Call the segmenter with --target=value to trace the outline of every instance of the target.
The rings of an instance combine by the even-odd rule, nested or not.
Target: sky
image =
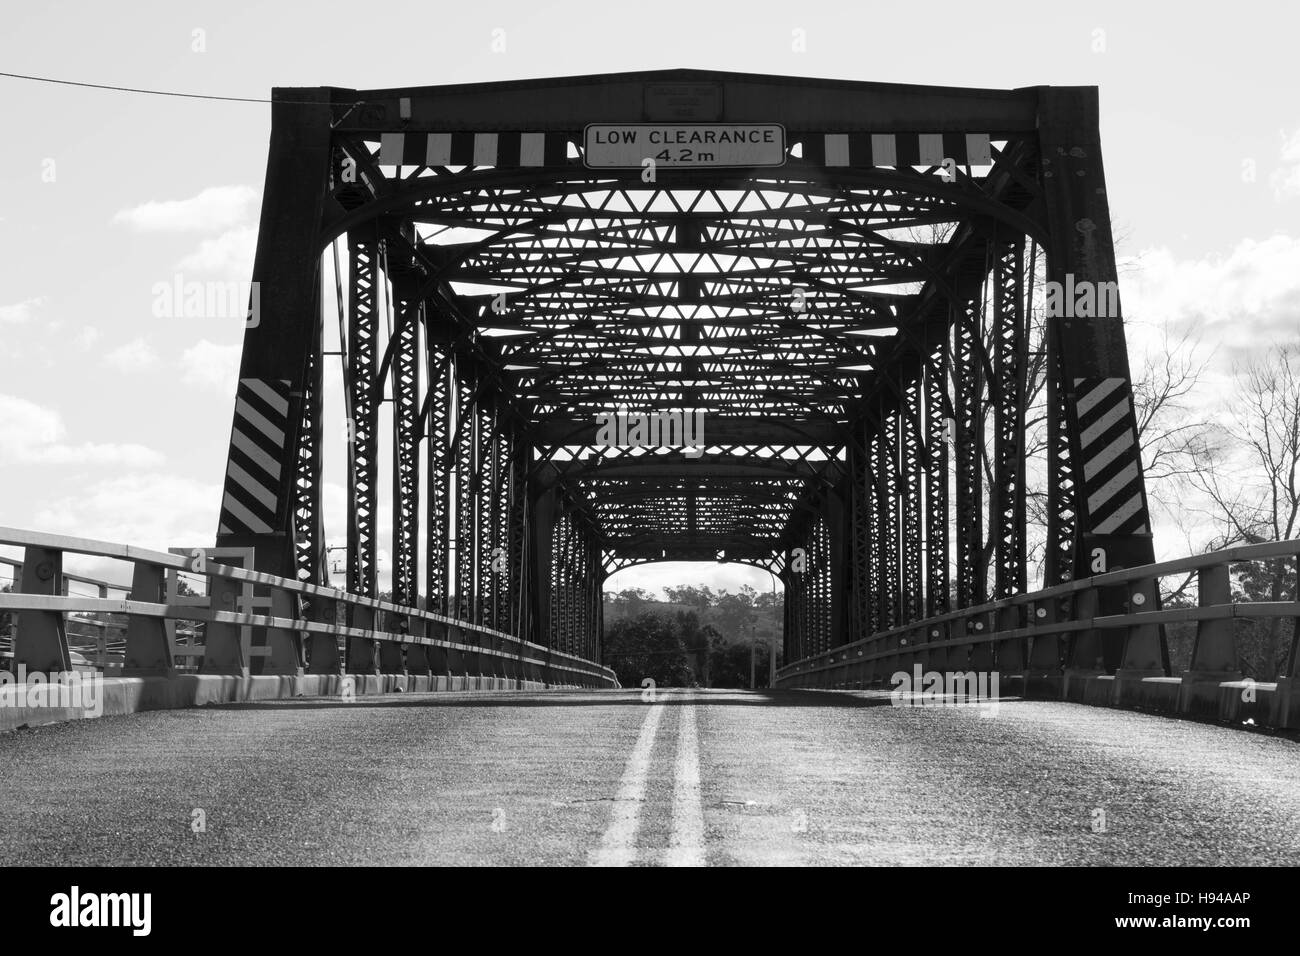
[[[1300,8],[1295,2],[1208,4],[1004,2],[996,4],[837,2],[538,2],[418,3],[64,2],[17,4],[4,0],[0,70],[74,81],[262,99],[276,86],[393,87],[672,68],[694,68],[916,84],[1006,88],[1045,84],[1099,86],[1103,145],[1112,213],[1125,264],[1121,287],[1134,363],[1162,341],[1160,328],[1196,329],[1211,363],[1211,384],[1193,400],[1210,408],[1229,379],[1233,359],[1268,347],[1300,327],[1300,109],[1294,63]],[[155,315],[155,286],[176,279],[245,283],[250,276],[269,131],[269,106],[93,90],[0,77],[7,112],[5,149],[0,150],[0,524],[154,547],[210,545],[216,527],[243,318],[201,319]],[[662,564],[612,577],[607,589],[701,582],[716,587],[771,587],[767,573],[727,566]],[[343,485],[332,481],[326,489],[327,522],[342,532]],[[1156,528],[1158,552],[1168,557],[1186,550],[1182,535]]]

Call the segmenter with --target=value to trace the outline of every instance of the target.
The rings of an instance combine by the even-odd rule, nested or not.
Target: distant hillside
[[[776,647],[778,668],[781,664],[782,607],[780,597],[745,587],[740,593],[714,592],[706,587],[685,586],[664,588],[667,601],[658,600],[640,588],[604,593],[604,661],[616,671],[623,686],[638,686],[647,678],[666,686],[750,687],[751,663],[757,687],[767,686],[770,648]]]

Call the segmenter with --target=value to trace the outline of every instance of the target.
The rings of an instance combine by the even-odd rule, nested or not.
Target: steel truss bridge
[[[320,584],[325,573],[321,494],[322,407],[325,264],[346,241],[338,296],[350,433],[347,591],[375,596],[377,546],[391,545],[393,598],[599,660],[602,581],[614,571],[646,561],[724,559],[772,569],[785,585],[788,662],[918,619],[1024,592],[1026,586],[1025,393],[1030,247],[1043,251],[1045,281],[1101,284],[1116,280],[1094,89],[1041,87],[1004,92],[679,71],[475,85],[363,91],[326,88],[277,90],[256,262],[260,314],[246,331],[217,546],[255,548],[257,570]],[[1052,322],[1048,361],[1048,581],[1076,578],[1099,547],[1111,568],[1150,562],[1152,554],[1121,315]],[[590,168],[584,132],[589,124],[780,124],[786,152],[776,167],[673,167]],[[597,446],[596,416],[617,413],[702,412],[705,452]],[[379,475],[379,404],[392,400],[392,474]],[[380,481],[391,482],[392,514],[379,514]],[[987,443],[994,463],[987,487],[981,457]],[[985,530],[996,544],[989,576]]]
[[[1234,610],[1227,583],[1230,561],[1295,556],[1286,543],[1155,566],[1119,299],[1068,302],[1032,335],[1034,289],[1113,290],[1116,274],[1094,87],[994,91],[678,70],[500,83],[377,90],[275,89],[267,173],[216,548],[187,558],[8,530],[4,541],[27,548],[19,591],[0,606],[23,609],[13,653],[37,667],[68,661],[61,614],[108,605],[60,596],[62,553],[80,551],[133,561],[132,622],[124,647],[126,673],[166,671],[188,652],[210,673],[413,676],[432,686],[613,686],[601,659],[603,581],[618,570],[653,561],[733,561],[770,570],[784,584],[784,686],[863,687],[916,664],[997,671],[1078,699],[1112,694],[1100,680],[1172,682],[1162,624],[1183,614],[1201,622],[1193,669],[1214,703],[1220,684],[1239,678],[1231,617],[1297,615],[1295,603]],[[321,498],[327,430],[347,434],[347,581],[330,585]],[[1033,362],[1045,369],[1046,499],[1041,527],[1027,519],[1027,434]],[[608,439],[599,424],[613,415],[703,422],[702,447]],[[772,132],[765,152],[662,145],[694,131]],[[1157,580],[1173,570],[1201,574],[1201,609],[1161,612]],[[164,577],[188,569],[208,577],[210,606],[180,608],[167,600]],[[208,622],[205,652],[180,647],[158,621],[181,617]],[[326,416],[324,374],[335,361],[343,371],[344,422]],[[612,161],[593,131],[626,144],[631,129],[657,143]],[[1031,535],[1047,542],[1042,590],[1027,590]],[[1275,690],[1285,726],[1296,668],[1295,651]],[[380,601],[379,548],[392,554],[391,594]]]

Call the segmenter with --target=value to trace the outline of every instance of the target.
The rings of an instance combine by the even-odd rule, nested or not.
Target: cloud
[[[202,240],[198,249],[183,257],[176,265],[177,270],[203,273],[224,277],[229,281],[242,281],[251,276],[256,247],[257,231],[255,225],[230,230],[215,238]]]
[[[1226,255],[1194,259],[1179,259],[1167,248],[1147,249],[1128,263],[1121,285],[1125,318],[1156,326],[1168,326],[1174,334],[1203,329],[1207,343],[1222,345],[1226,354],[1238,356],[1271,347],[1281,340],[1294,339],[1300,330],[1300,238],[1279,235],[1260,241],[1245,239]]]
[[[46,297],[33,297],[11,305],[0,306],[0,324],[23,324],[31,320],[38,309],[45,305],[48,300]]]
[[[251,187],[239,185],[206,188],[195,196],[182,200],[152,201],[118,211],[113,218],[113,223],[121,223],[141,232],[212,232],[229,229],[249,221],[255,213],[259,193]]]
[[[122,372],[132,372],[144,370],[157,365],[159,358],[151,345],[142,339],[138,338],[108,352],[104,357],[104,363]]]
[[[172,546],[212,546],[221,500],[220,483],[207,483],[164,473],[154,472],[116,476],[97,481],[69,496],[53,500],[33,516],[34,526],[45,532],[64,533],[163,551]]]
[[[72,340],[74,345],[79,349],[83,351],[87,351],[92,348],[99,339],[101,335],[100,330],[92,326],[84,326],[74,335]]]
[[[160,464],[165,460],[158,451],[136,444],[102,444],[88,442],[76,445],[63,442],[67,430],[57,412],[17,397],[0,394],[0,461],[27,464],[81,465],[86,464],[149,467]]]
[[[1270,184],[1273,188],[1275,197],[1280,202],[1300,198],[1300,129],[1298,129],[1288,138],[1284,138],[1281,154],[1281,165],[1270,176]]]
[[[219,345],[203,339],[194,346],[184,351],[180,361],[180,369],[184,380],[188,383],[215,390],[233,397],[242,353],[242,345]]]

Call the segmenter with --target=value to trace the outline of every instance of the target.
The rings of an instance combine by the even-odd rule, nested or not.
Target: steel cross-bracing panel
[[[956,413],[955,437],[957,534],[956,539],[956,576],[958,605],[964,607],[982,603],[985,597],[986,571],[983,559],[983,477],[981,456],[984,448],[984,371],[982,301],[971,299],[957,305],[953,333],[953,359],[950,370],[953,383],[953,402]]]
[[[1031,344],[1023,254],[1028,242],[1046,252],[1047,281],[1076,288],[1115,281],[1094,89],[1040,87],[995,91],[671,70],[516,82],[377,90],[279,89],[273,92],[271,147],[254,273],[262,314],[247,327],[217,543],[254,548],[259,570],[317,578],[322,573],[321,434],[338,411],[321,391],[321,255],[346,236],[344,416],[349,419],[348,587],[363,595],[380,591],[595,659],[600,656],[600,584],[613,571],[654,560],[730,560],[773,569],[786,585],[786,659],[836,646],[879,629],[1026,589],[1027,350],[1047,349],[1047,578],[1076,576],[1085,562],[1138,563],[1152,550],[1118,297],[1101,313],[1069,309],[1045,318],[1046,342]],[[762,124],[781,129],[778,160],[770,165],[674,165],[670,150],[655,165],[600,166],[589,125],[714,135]],[[381,441],[392,440],[392,565],[379,567],[376,529]],[[376,427],[387,384],[394,412],[391,440]]]
[[[453,545],[455,572],[455,615],[463,620],[473,621],[477,619],[480,600],[478,572],[480,568],[477,554],[479,543],[477,524],[478,514],[477,499],[479,492],[479,446],[476,436],[478,417],[475,412],[476,384],[473,367],[463,354],[458,354],[454,368],[456,373],[456,420],[453,444],[456,482]]]
[[[377,389],[379,323],[378,285],[383,280],[378,265],[382,252],[382,243],[373,231],[368,237],[359,233],[349,236],[350,270],[350,301],[347,350],[349,363],[346,386],[348,393],[348,416],[345,429],[350,451],[350,467],[348,473],[348,591],[367,596],[377,594],[376,543],[378,458],[378,413],[382,392]]]
[[[990,518],[995,547],[994,558],[995,576],[993,598],[1005,598],[1025,591],[1027,574],[1026,561],[1025,469],[1024,451],[1026,402],[1025,389],[1028,337],[1022,305],[1024,256],[1023,236],[997,247],[993,299],[994,313],[992,325],[994,378],[991,389],[994,418],[994,455],[993,480],[990,490]]]
[[[449,604],[450,592],[449,565],[452,528],[451,520],[452,410],[454,402],[454,384],[451,353],[445,343],[435,341],[434,323],[430,321],[426,356],[429,384],[424,418],[427,423],[426,474],[426,579],[425,596],[429,610],[445,614],[451,611]]]
[[[419,602],[418,574],[420,515],[420,491],[419,487],[421,424],[420,366],[422,362],[419,348],[423,311],[421,301],[405,296],[411,283],[410,276],[402,276],[394,284],[397,325],[393,340],[392,364],[393,424],[394,443],[392,536],[393,546],[393,573],[392,590],[394,602],[413,607]]]
[[[322,371],[323,361],[320,351],[320,323],[315,330],[313,347],[307,358],[307,367],[304,374],[301,408],[301,423],[296,448],[295,480],[293,493],[295,558],[295,570],[299,579],[312,584],[327,584],[327,571],[323,519],[320,509],[322,452]]]
[[[901,484],[899,492],[902,517],[900,530],[901,546],[900,617],[905,623],[925,617],[922,569],[922,500],[923,468],[921,439],[923,386],[919,378],[907,384],[903,398],[904,408],[896,413],[899,465]]]
[[[926,470],[926,504],[924,542],[927,581],[926,588],[926,615],[932,616],[944,613],[948,609],[950,598],[950,575],[948,554],[949,528],[948,505],[948,450],[952,435],[946,402],[947,364],[948,350],[946,341],[935,348],[929,356],[923,372],[924,410],[928,466]]]

